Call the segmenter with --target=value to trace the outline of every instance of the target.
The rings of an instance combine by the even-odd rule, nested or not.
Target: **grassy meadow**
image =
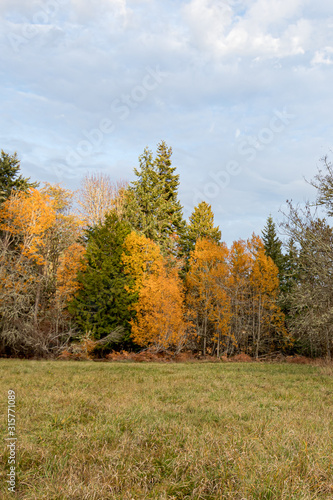
[[[17,437],[17,472],[16,495],[6,492],[5,475],[8,471],[1,467],[1,499],[16,498],[27,500],[58,499],[96,500],[187,499],[218,500],[333,499],[333,381],[331,369],[306,365],[249,363],[112,363],[60,361],[37,361],[0,359],[1,406],[1,434],[6,437],[7,390],[14,389],[16,393]],[[2,465],[7,462],[7,452],[4,444]]]

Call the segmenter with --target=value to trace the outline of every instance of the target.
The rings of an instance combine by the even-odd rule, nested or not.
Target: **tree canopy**
[[[140,165],[139,169],[134,169],[137,180],[132,182],[127,192],[127,196],[125,217],[134,229],[148,238],[158,243],[164,254],[176,252],[178,238],[184,233],[185,224],[182,213],[182,208],[178,199],[179,175],[174,172],[176,168],[171,166],[172,149],[167,147],[166,143],[163,141],[158,144],[156,158],[147,147],[139,158]]]
[[[1,150],[0,163],[0,203],[4,202],[13,192],[18,191],[26,191],[30,188],[37,187],[38,183],[30,182],[30,178],[25,178],[19,173],[20,169],[20,162],[17,156],[17,153],[10,155]]]
[[[46,183],[40,188],[21,176],[18,157],[1,152],[0,167],[0,355],[56,356],[60,353],[75,354],[76,348],[91,352],[100,345],[104,349],[146,349],[178,351],[185,348],[198,353],[220,356],[244,352],[257,358],[279,351],[331,357],[333,350],[333,299],[331,283],[333,274],[333,234],[330,219],[333,213],[333,169],[328,160],[311,183],[317,190],[316,202],[294,207],[291,202],[282,228],[289,239],[283,248],[274,220],[269,215],[261,237],[254,234],[247,241],[240,239],[227,246],[221,239],[221,230],[215,223],[212,207],[205,201],[199,202],[185,224],[178,195],[179,177],[171,161],[172,149],[162,140],[157,146],[156,154],[147,148],[139,158],[139,167],[134,171],[135,179],[131,184],[114,180],[107,174],[86,175],[77,201],[73,192],[58,185]]]

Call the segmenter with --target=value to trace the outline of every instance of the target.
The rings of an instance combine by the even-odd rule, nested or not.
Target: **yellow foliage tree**
[[[122,256],[122,261],[124,264],[124,272],[132,277],[134,282],[133,289],[134,292],[138,292],[141,288],[144,280],[149,275],[158,273],[164,265],[159,246],[150,239],[147,238],[143,235],[133,231],[125,239],[123,247],[124,247],[124,252]]]
[[[0,229],[6,232],[7,239],[19,236],[19,245],[22,255],[32,259],[38,264],[42,265],[46,263],[47,243],[47,233],[54,224],[56,219],[56,213],[54,207],[54,202],[50,196],[35,189],[30,189],[28,193],[22,192],[16,192],[0,206]]]
[[[284,324],[284,315],[277,303],[279,291],[279,281],[278,274],[279,270],[271,258],[266,255],[264,245],[261,239],[257,236],[253,234],[252,238],[248,240],[247,244],[248,250],[252,257],[252,264],[249,279],[249,283],[251,290],[252,329],[254,355],[258,358],[260,346],[267,341],[270,345],[276,334],[279,338],[280,348],[290,340],[287,334]]]
[[[85,249],[83,246],[76,242],[65,249],[62,253],[59,260],[59,266],[57,270],[57,299],[64,307],[71,299],[79,288],[79,284],[77,278],[78,273],[84,270],[84,264],[83,257],[85,253]]]
[[[168,271],[165,267],[160,267],[157,272],[149,275],[144,278],[139,294],[139,300],[134,306],[136,313],[135,319],[131,321],[132,331],[132,338],[138,345],[145,346],[149,346],[156,351],[171,349],[177,352],[181,350],[185,343],[189,329],[191,326],[190,322],[186,320],[186,313],[184,303],[184,292],[182,283],[176,270],[172,269]]]
[[[249,347],[248,343],[250,336],[250,330],[252,326],[250,321],[249,312],[249,308],[250,284],[249,280],[252,263],[252,257],[248,250],[247,243],[243,240],[238,240],[233,243],[230,249],[229,256],[230,273],[229,288],[229,293],[231,304],[231,329],[235,343],[231,346],[228,353],[232,353],[234,348],[238,348],[243,350],[248,351]]]
[[[216,350],[219,357],[224,337],[230,336],[230,302],[228,294],[228,282],[229,278],[228,257],[228,250],[225,244],[217,243],[210,239],[202,238],[197,241],[189,261],[190,269],[186,281],[188,292],[188,303],[197,327],[197,331],[203,340],[203,354],[206,355],[207,347],[207,343],[212,342],[216,343]]]
[[[221,353],[221,349],[227,349],[229,343],[235,343],[235,339],[231,329],[231,300],[229,291],[230,275],[230,271],[228,259],[229,257],[229,251],[226,245],[222,243],[218,245],[219,260],[213,268],[211,273],[212,279],[212,290],[213,306],[211,310],[210,317],[214,324],[217,330],[212,339],[217,342],[216,351],[218,358]]]
[[[247,242],[241,240],[234,242],[230,250],[223,244],[219,244],[211,240],[204,239],[198,240],[190,259],[190,269],[186,280],[188,291],[188,303],[196,323],[198,334],[203,338],[203,352],[205,356],[208,344],[219,355],[223,348],[230,354],[236,349],[245,351],[258,357],[260,351],[268,352],[278,342],[280,347],[289,340],[284,327],[284,316],[277,303],[279,288],[278,269],[270,258],[266,256],[263,243],[258,236],[253,235]]]
[[[0,228],[3,233],[0,243],[0,273],[3,285],[0,289],[0,311],[2,335],[7,335],[6,343],[18,349],[26,349],[39,354],[45,354],[51,346],[56,350],[59,345],[61,335],[66,327],[67,315],[65,310],[70,293],[75,290],[75,279],[83,251],[83,247],[77,243],[81,223],[69,210],[72,193],[57,186],[48,185],[41,190],[31,189],[26,193],[22,192],[13,193],[0,207]]]

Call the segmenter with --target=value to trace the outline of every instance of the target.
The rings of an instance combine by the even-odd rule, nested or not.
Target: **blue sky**
[[[18,152],[23,173],[35,180],[61,183],[65,187],[77,189],[86,172],[106,172],[114,179],[134,180],[133,169],[145,147],[155,150],[158,142],[163,139],[173,148],[173,163],[181,177],[180,197],[186,217],[202,198],[211,204],[225,241],[249,237],[252,232],[260,233],[270,212],[276,220],[281,220],[286,199],[301,201],[315,196],[314,190],[304,181],[315,175],[321,159],[333,146],[333,90],[333,12],[330,0],[192,0],[183,1],[129,0],[43,0],[27,2],[23,0],[0,0],[1,84],[0,147],[9,153]]]

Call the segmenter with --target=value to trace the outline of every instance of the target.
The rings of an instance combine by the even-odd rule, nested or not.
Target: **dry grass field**
[[[6,492],[6,465],[8,454],[5,443],[1,472],[1,499],[16,498],[27,500],[57,499],[94,500],[188,499],[205,500],[266,500],[281,499],[292,500],[333,499],[333,381],[331,368],[291,364],[239,363],[111,363],[60,361],[36,361],[1,359],[0,364],[1,404],[2,411],[1,432],[4,439],[7,434],[7,391],[12,388],[16,394],[17,442],[17,472],[16,495]]]

